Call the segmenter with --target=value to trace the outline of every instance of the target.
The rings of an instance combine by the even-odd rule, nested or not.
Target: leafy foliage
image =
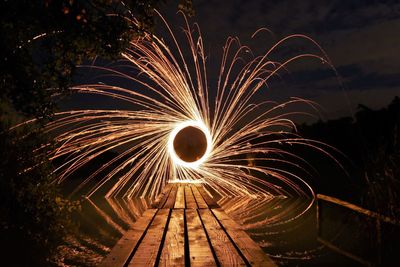
[[[51,115],[54,105],[50,98],[52,94],[65,92],[70,85],[77,66],[84,60],[93,60],[97,57],[106,58],[116,58],[122,50],[128,46],[131,37],[152,29],[154,22],[154,8],[160,4],[161,0],[129,0],[125,1],[111,0],[20,0],[18,1],[2,1],[0,5],[0,44],[1,48],[0,53],[0,100],[11,102],[15,109],[29,115],[33,115],[38,117]],[[191,1],[183,0],[179,6],[189,13]],[[133,19],[138,23],[132,23]]]
[[[325,122],[320,121],[312,125],[303,125],[299,128],[303,135],[312,138],[321,140],[336,147],[346,154],[352,160],[354,169],[351,174],[351,178],[359,183],[356,185],[360,188],[361,195],[359,199],[353,199],[353,201],[358,202],[364,207],[393,217],[400,218],[400,209],[398,204],[400,200],[400,161],[400,97],[395,97],[391,103],[385,108],[378,110],[373,110],[360,104],[354,119],[349,117]]]
[[[2,263],[8,266],[42,266],[50,264],[49,260],[57,247],[62,243],[65,235],[72,229],[71,216],[73,212],[79,209],[79,203],[63,199],[55,184],[50,183],[51,168],[44,153],[33,153],[41,143],[42,136],[39,130],[25,128],[8,133],[3,131],[0,137],[0,150],[7,153],[0,153],[0,248],[3,254]],[[22,247],[25,255],[21,257]]]
[[[77,65],[86,60],[93,60],[97,57],[112,59],[116,58],[122,50],[127,47],[132,36],[152,30],[154,23],[154,8],[161,4],[161,0],[32,0],[24,0],[12,1],[0,1],[0,172],[0,249],[2,253],[2,264],[6,266],[45,266],[51,263],[50,259],[71,228],[71,214],[79,208],[79,204],[64,199],[52,182],[52,167],[46,156],[46,148],[39,149],[40,144],[46,143],[46,138],[41,131],[41,124],[8,132],[9,127],[30,117],[45,118],[41,122],[51,118],[55,108],[52,95],[65,95],[72,83]],[[187,11],[191,10],[191,1],[185,0],[180,2],[180,8]]]

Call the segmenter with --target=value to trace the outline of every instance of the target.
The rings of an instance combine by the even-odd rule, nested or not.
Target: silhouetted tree
[[[77,65],[85,59],[92,60],[97,57],[106,58],[116,58],[122,50],[128,46],[132,36],[151,30],[154,24],[154,9],[162,2],[158,0],[95,0],[19,0],[17,1],[1,1],[0,6],[0,101],[10,101],[15,109],[29,115],[42,116],[51,115],[54,105],[50,98],[52,94],[65,92],[71,83]],[[191,1],[183,0],[180,4],[181,9],[190,10]],[[134,18],[138,23],[131,23]]]
[[[320,121],[311,125],[302,125],[299,129],[304,136],[320,140],[334,146],[339,149],[348,156],[353,163],[354,168],[351,172],[351,179],[362,182],[359,186],[363,193],[360,199],[353,199],[353,201],[361,201],[364,207],[369,208],[396,217],[400,217],[400,173],[399,165],[400,167],[400,97],[395,97],[393,101],[385,108],[374,110],[363,105],[359,105],[359,109],[355,115],[355,119],[349,117],[332,120],[325,122]]]
[[[77,65],[86,60],[93,60],[97,57],[114,60],[128,45],[132,37],[152,30],[154,23],[154,9],[165,1],[157,0],[24,0],[0,2],[0,166],[0,248],[3,266],[43,266],[51,264],[51,257],[67,232],[70,221],[71,212],[77,208],[77,204],[64,199],[52,181],[52,167],[47,158],[46,148],[38,149],[43,143],[48,143],[41,130],[42,123],[9,131],[9,127],[31,116],[46,120],[51,119],[55,106],[51,95],[64,95],[73,81]],[[181,9],[191,13],[191,0],[182,0],[179,5]]]

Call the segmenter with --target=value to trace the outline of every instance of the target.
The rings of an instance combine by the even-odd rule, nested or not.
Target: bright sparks
[[[242,59],[252,56],[248,47],[242,46],[237,38],[228,38],[224,47],[217,83],[209,87],[207,75],[207,62],[200,30],[192,30],[186,21],[185,35],[188,43],[179,43],[170,27],[164,23],[173,42],[167,44],[161,37],[146,34],[131,41],[131,47],[121,55],[126,60],[129,71],[103,67],[88,66],[133,84],[127,88],[118,85],[98,83],[75,86],[70,91],[81,94],[98,95],[124,102],[123,109],[80,109],[56,113],[56,119],[47,125],[46,130],[55,136],[55,149],[49,156],[51,160],[57,161],[56,182],[62,182],[71,176],[81,176],[92,162],[114,151],[118,153],[84,177],[83,181],[75,188],[75,192],[84,192],[88,197],[97,192],[109,197],[157,196],[165,185],[171,181],[197,182],[201,181],[223,196],[237,195],[292,196],[314,196],[313,190],[303,178],[313,168],[294,152],[293,147],[308,147],[328,156],[326,145],[317,141],[304,139],[297,134],[295,125],[290,118],[294,115],[303,115],[303,112],[285,111],[288,106],[300,104],[315,108],[315,103],[294,97],[281,105],[271,101],[260,102],[255,94],[266,88],[270,79],[286,71],[289,63],[304,58],[310,58],[331,65],[323,50],[309,37],[302,35],[291,35],[278,41],[262,55],[253,57],[246,62]],[[301,54],[286,58],[282,62],[272,61],[275,50],[292,39],[301,39],[319,49],[320,54]],[[184,146],[196,146],[189,142],[202,142],[204,133],[207,148],[194,148],[194,155],[186,154]],[[200,131],[196,140],[188,141],[183,132]]]

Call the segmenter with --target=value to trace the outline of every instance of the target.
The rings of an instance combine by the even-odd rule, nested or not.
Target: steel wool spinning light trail
[[[72,174],[85,167],[92,160],[108,151],[116,150],[122,152],[89,175],[76,187],[75,192],[83,190],[89,196],[106,188],[106,197],[156,196],[168,181],[204,182],[222,195],[297,195],[314,196],[313,190],[293,169],[306,169],[307,163],[290,150],[291,146],[298,145],[315,149],[328,156],[326,145],[317,141],[303,139],[295,133],[295,125],[289,117],[302,112],[283,112],[286,106],[302,102],[313,107],[315,103],[294,97],[282,105],[271,102],[255,103],[254,94],[265,87],[268,81],[291,62],[303,58],[316,58],[331,65],[323,50],[309,37],[302,35],[291,35],[279,41],[265,53],[241,65],[241,55],[248,52],[248,47],[242,46],[236,38],[228,38],[224,47],[218,82],[209,88],[207,77],[206,57],[199,28],[191,29],[187,21],[185,31],[190,57],[186,56],[181,46],[168,24],[164,21],[172,41],[170,45],[158,36],[146,34],[131,41],[131,47],[121,55],[140,75],[131,75],[113,68],[93,67],[136,84],[136,88],[127,88],[100,83],[75,86],[70,91],[81,94],[101,95],[126,102],[135,108],[111,110],[86,109],[58,112],[55,120],[46,126],[46,131],[54,135],[56,148],[50,155],[51,160],[64,159],[55,170],[57,182],[62,182]],[[321,54],[299,54],[280,63],[269,60],[269,56],[283,43],[296,38],[303,39],[310,42],[320,50]],[[185,146],[194,150],[192,154],[186,154]],[[217,91],[210,96],[211,88]]]

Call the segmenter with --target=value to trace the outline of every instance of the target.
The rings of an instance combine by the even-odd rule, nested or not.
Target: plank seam
[[[147,232],[154,220],[159,211],[159,209],[157,209],[157,210],[148,224],[142,234],[132,251],[126,261],[124,265],[122,266],[126,267],[128,266],[133,257],[142,241],[147,233]]]
[[[183,187],[183,191],[184,205],[184,209],[187,209],[186,196],[185,190],[186,186]]]
[[[205,199],[198,188],[196,187],[195,187],[199,195],[206,205],[208,209],[211,209],[212,208],[209,204]]]
[[[165,241],[166,237],[166,235],[168,231],[169,224],[172,212],[172,209],[169,209],[169,211],[165,227],[163,231],[162,239],[161,240],[158,251],[154,266],[156,267],[160,265],[159,264],[161,256]]]
[[[168,208],[168,209],[172,209],[174,208],[177,196],[178,187],[175,183],[171,189],[170,193],[168,197],[162,207],[163,209]],[[174,194],[174,198],[173,198],[174,200],[172,205],[171,206],[173,207],[165,207],[165,206],[170,198],[171,193],[172,194]],[[174,189],[177,189],[175,190],[174,191],[173,193],[172,190]]]
[[[190,266],[190,257],[189,242],[188,231],[187,222],[186,213],[186,209],[184,209],[184,243],[185,241],[184,246],[185,264],[185,266]]]
[[[195,197],[191,186],[189,187],[191,192],[192,192],[193,199],[195,200],[196,207],[196,211],[199,207],[196,197]]]
[[[201,224],[206,236],[207,240],[208,243],[210,248],[216,264],[218,267],[221,266],[221,265],[218,259],[215,251],[211,243],[211,241],[206,228],[205,227],[203,220],[200,214],[198,209],[196,209],[196,211],[200,220]]]
[[[168,199],[170,194],[171,194],[171,192],[174,187],[174,185],[172,185],[168,192],[167,197],[166,195],[165,199],[162,204],[159,204],[159,208],[163,208],[165,205]]]
[[[183,187],[184,206],[184,237],[185,247],[184,245],[185,253],[185,266],[190,266],[190,253],[189,244],[188,231],[186,213],[187,206],[186,199],[186,189],[185,191],[186,186]]]
[[[203,189],[203,190],[201,190],[199,188],[197,189],[202,198],[210,209],[213,208],[219,208],[219,206],[216,202],[211,204],[209,201],[208,202],[204,196],[204,194],[207,194],[207,191],[206,193],[204,187],[203,188]],[[202,191],[204,190],[203,194],[202,192]]]
[[[250,262],[247,259],[237,245],[229,234],[224,226],[220,221],[217,216],[216,216],[212,210],[211,208],[210,210],[213,216],[216,220],[220,226],[223,231],[224,231],[228,238],[231,242],[243,260],[245,262],[246,266],[251,266]]]

